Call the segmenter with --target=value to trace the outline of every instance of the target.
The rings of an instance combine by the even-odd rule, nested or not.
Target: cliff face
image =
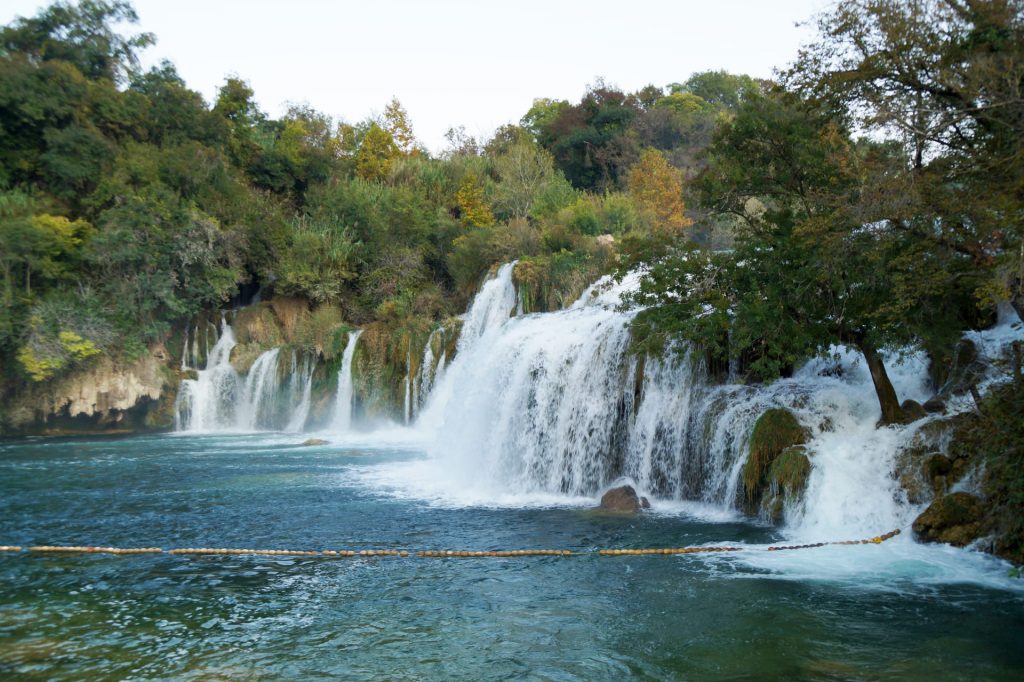
[[[4,425],[7,435],[30,434],[58,435],[68,433],[113,432],[169,429],[173,427],[173,406],[178,380],[177,374],[168,368],[169,355],[163,345],[155,345],[144,356],[129,364],[118,364],[105,356],[86,368],[46,385],[29,387],[7,406]]]

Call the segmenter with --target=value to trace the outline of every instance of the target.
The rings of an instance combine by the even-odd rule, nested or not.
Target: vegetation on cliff
[[[246,81],[230,76],[210,104],[186,85],[169,61],[144,72],[138,55],[156,42],[152,35],[120,32],[138,19],[124,0],[60,2],[0,29],[0,367],[7,398],[29,385],[54,382],[105,357],[128,363],[158,342],[177,354],[184,327],[201,312],[246,303],[258,289],[264,301],[301,299],[304,312],[303,347],[324,357],[347,326],[378,322],[387,327],[423,330],[459,312],[492,265],[519,257],[524,309],[545,310],[563,306],[610,266],[617,241],[654,233],[678,235],[693,218],[684,212],[682,180],[700,167],[699,154],[718,118],[735,106],[738,94],[760,87],[752,79],[720,73],[699,74],[684,83],[627,94],[598,80],[578,102],[538,100],[518,124],[502,127],[490,141],[477,141],[458,128],[449,132],[450,147],[435,158],[417,143],[409,116],[395,99],[380,117],[352,124],[300,105],[275,120],[260,110]]]

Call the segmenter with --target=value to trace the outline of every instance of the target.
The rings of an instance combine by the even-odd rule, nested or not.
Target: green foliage
[[[956,447],[975,455],[980,455],[985,464],[983,486],[989,501],[986,522],[987,529],[996,535],[996,553],[1019,564],[1024,564],[1024,519],[1019,512],[1024,506],[1024,394],[1018,381],[1016,385],[1012,383],[994,388],[983,400],[980,406],[980,417],[965,431],[957,433]]]
[[[137,23],[138,18],[130,3],[119,0],[108,2],[101,0],[82,0],[78,3],[58,2],[42,10],[34,18],[18,18],[10,25],[0,30],[0,48],[4,53],[21,55],[34,62],[61,61],[71,64],[88,78],[120,82],[138,68],[137,51],[152,44],[155,40],[151,34],[139,34],[125,38],[115,31],[113,25],[120,23]]]
[[[789,410],[776,408],[767,411],[757,420],[750,438],[749,453],[742,475],[746,496],[748,503],[756,502],[759,498],[769,470],[786,449],[805,443],[809,435]],[[784,468],[800,468],[792,462],[778,465]],[[785,473],[781,469],[777,469],[777,473]],[[798,474],[798,470],[789,473]]]
[[[114,342],[115,334],[104,314],[102,303],[92,292],[86,290],[75,293],[67,292],[55,293],[32,307],[29,317],[27,334],[24,342],[17,352],[17,359],[25,373],[35,382],[41,382],[52,378],[65,369],[75,366],[103,352]]]
[[[374,123],[365,134],[356,157],[356,169],[359,176],[365,180],[376,181],[384,180],[388,175],[393,161],[399,155],[400,150],[390,133]]]
[[[302,217],[293,221],[290,244],[284,253],[278,269],[279,279],[277,286],[281,292],[303,296],[317,303],[337,301],[348,281],[356,277],[360,247],[360,243],[354,239],[348,229],[336,223]]]

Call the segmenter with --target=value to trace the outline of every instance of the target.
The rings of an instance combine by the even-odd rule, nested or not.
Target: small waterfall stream
[[[358,340],[363,330],[354,330],[349,334],[343,354],[341,365],[338,374],[338,382],[335,400],[335,411],[331,427],[333,431],[343,433],[349,431],[351,427],[352,413],[353,382],[352,375],[352,364]]]

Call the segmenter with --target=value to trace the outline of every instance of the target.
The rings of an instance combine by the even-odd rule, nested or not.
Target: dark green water
[[[752,550],[736,555],[482,559],[214,557],[0,554],[0,677],[24,679],[698,679],[1024,679],[1024,583],[1006,577],[1006,565],[979,555],[946,548],[922,548],[903,536],[887,544],[768,554],[762,547],[780,535],[741,520],[706,520],[676,508],[639,518],[603,517],[576,506],[480,508],[416,500],[373,482],[400,462],[421,457],[412,447],[296,448],[278,437],[241,437],[23,441],[0,443],[0,544],[72,544],[178,547],[469,549],[664,547],[724,542],[746,543]]]

